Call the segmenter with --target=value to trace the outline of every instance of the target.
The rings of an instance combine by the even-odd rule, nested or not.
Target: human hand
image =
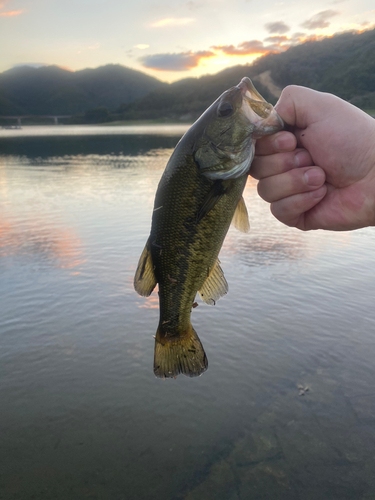
[[[276,106],[276,110],[293,132],[282,131],[272,136],[267,136],[257,141],[256,154],[250,172],[252,176],[259,180],[258,187],[259,196],[271,203],[271,210],[274,216],[285,224],[304,230],[317,229],[350,230],[375,224],[375,120],[362,111],[337,97],[298,86],[288,86],[284,90]]]

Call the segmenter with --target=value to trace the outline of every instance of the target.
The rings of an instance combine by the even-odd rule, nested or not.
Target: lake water
[[[255,181],[249,179],[245,193],[251,226],[250,234],[242,234],[231,227],[220,255],[230,292],[212,308],[200,301],[191,318],[208,355],[209,370],[200,377],[162,380],[153,376],[154,336],[158,321],[158,303],[156,291],[147,299],[138,296],[131,286],[138,259],[149,233],[154,193],[166,163],[185,126],[154,127],[32,127],[0,132],[0,494],[1,500],[97,500],[260,500],[375,499],[375,283],[374,260],[375,230],[371,228],[346,233],[316,232],[304,233],[283,226],[270,215],[268,205],[257,196]]]

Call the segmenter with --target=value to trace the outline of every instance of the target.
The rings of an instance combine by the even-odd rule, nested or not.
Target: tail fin
[[[208,364],[206,355],[202,345],[196,333],[190,323],[188,330],[185,334],[170,336],[158,328],[155,339],[154,368],[154,373],[157,377],[166,378],[176,377],[180,373],[192,377],[201,375],[208,368]]]

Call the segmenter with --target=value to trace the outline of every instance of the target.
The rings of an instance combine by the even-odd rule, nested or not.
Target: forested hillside
[[[119,65],[112,65],[72,72],[53,66],[38,68],[27,67],[15,68],[0,74],[0,115],[75,115],[74,123],[118,120],[159,119],[191,121],[201,114],[223,91],[239,82],[244,75],[252,78],[261,94],[271,102],[275,102],[281,89],[289,84],[297,84],[336,94],[362,108],[375,109],[375,29],[359,33],[345,33],[318,41],[311,41],[291,48],[283,53],[267,55],[258,59],[254,64],[232,67],[214,75],[184,79],[168,85],[144,74]]]
[[[352,33],[346,33],[314,42],[308,42],[292,48],[281,54],[268,56],[258,60],[254,67],[258,73],[270,69],[273,80],[282,87],[292,83],[307,86],[315,89],[333,93],[347,100],[356,100],[358,104],[366,101],[367,94],[372,94],[372,99],[375,99],[375,29],[360,34]]]
[[[137,71],[118,65],[108,65],[94,69],[89,69],[73,72],[54,66],[35,68],[27,66],[15,68],[0,74],[0,115],[70,115],[84,112],[91,109],[104,106],[110,110],[116,109],[120,104],[132,101],[143,96],[156,89],[167,85],[154,78]]]

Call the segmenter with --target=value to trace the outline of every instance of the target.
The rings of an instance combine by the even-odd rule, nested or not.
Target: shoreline
[[[62,137],[99,136],[122,135],[149,135],[180,136],[184,134],[192,124],[190,123],[178,123],[126,122],[126,124],[122,123],[112,124],[113,123],[82,125],[26,125],[19,128],[0,128],[0,139],[14,139],[26,137]]]

